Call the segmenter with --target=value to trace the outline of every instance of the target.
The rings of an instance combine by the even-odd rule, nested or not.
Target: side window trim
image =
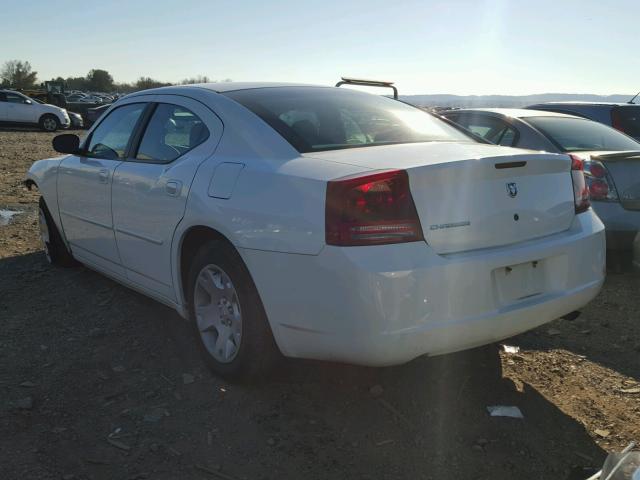
[[[125,154],[123,159],[119,159],[118,161],[126,160],[130,150],[132,140],[135,136],[140,128],[141,122],[150,106],[151,102],[143,102],[133,102],[120,105],[110,111],[108,115],[102,115],[99,121],[93,129],[90,135],[88,135],[82,145],[79,155],[84,158],[95,158],[105,160],[104,158],[91,155],[87,149],[91,142],[94,133],[109,116],[118,109],[132,105],[141,104],[146,104],[146,105],[142,113],[138,119],[131,135],[125,148]]]
[[[130,137],[125,154],[124,161],[134,161],[144,134],[146,131],[149,123],[157,107],[158,103],[156,102],[149,102],[142,114],[131,137]]]

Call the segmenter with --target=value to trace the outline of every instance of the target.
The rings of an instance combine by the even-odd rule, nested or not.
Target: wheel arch
[[[216,241],[224,242],[232,248],[237,251],[237,249],[229,239],[219,231],[212,227],[204,225],[193,225],[186,229],[181,235],[177,250],[177,279],[179,283],[177,292],[186,312],[187,300],[187,290],[189,268],[199,248],[207,242]]]

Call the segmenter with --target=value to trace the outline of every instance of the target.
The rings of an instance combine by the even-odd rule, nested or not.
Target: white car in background
[[[575,311],[593,299],[604,283],[605,241],[603,225],[590,208],[581,164],[564,155],[538,153],[478,143],[460,131],[424,111],[390,99],[340,88],[267,84],[225,83],[162,88],[134,93],[114,104],[92,128],[83,144],[75,134],[55,137],[54,147],[66,156],[34,162],[25,183],[39,187],[41,232],[48,258],[55,264],[70,264],[76,260],[171,307],[194,324],[205,359],[218,374],[233,376],[264,371],[278,356],[278,351],[287,356],[378,366],[403,363],[424,354],[435,355],[471,348],[504,339]]]
[[[8,90],[0,90],[0,124],[6,125],[29,126],[39,126],[42,130],[53,132],[61,128],[68,128],[71,123],[69,116],[66,110],[56,106],[47,104],[40,103],[19,92]]]

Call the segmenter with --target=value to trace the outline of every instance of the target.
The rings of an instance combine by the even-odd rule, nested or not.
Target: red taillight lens
[[[612,124],[611,124],[613,128],[620,131],[625,132],[624,123],[619,112],[616,109],[612,109],[611,114],[611,120]]]
[[[589,191],[587,187],[584,172],[584,163],[582,159],[576,155],[570,154],[571,160],[572,160],[571,173],[573,184],[575,208],[575,213],[580,213],[586,211],[590,206],[590,202]]]
[[[613,180],[604,164],[596,160],[584,161],[584,172],[587,186],[589,190],[591,200],[602,201],[619,201],[619,199]]]
[[[325,217],[326,243],[330,245],[349,246],[397,243],[424,240],[421,226],[409,187],[408,173],[402,169],[377,173],[365,176],[349,177],[328,182],[326,196],[326,213]]]

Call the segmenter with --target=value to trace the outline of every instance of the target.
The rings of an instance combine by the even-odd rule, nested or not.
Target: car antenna
[[[635,104],[634,101],[640,94],[640,92],[639,92],[626,103],[631,104]]]

